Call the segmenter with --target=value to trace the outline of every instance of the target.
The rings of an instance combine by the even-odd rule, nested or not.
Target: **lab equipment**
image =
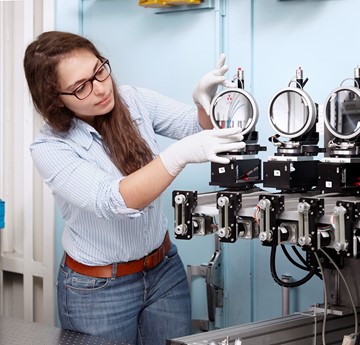
[[[326,335],[331,333],[331,343],[352,343],[358,334],[358,310],[360,306],[360,264],[360,232],[359,163],[360,109],[359,68],[355,69],[354,86],[342,86],[331,92],[325,103],[324,148],[319,145],[320,137],[317,131],[318,106],[304,90],[303,69],[296,70],[296,79],[286,88],[276,93],[269,105],[268,118],[275,133],[270,139],[277,151],[264,164],[263,186],[275,188],[274,193],[264,190],[253,183],[243,184],[236,176],[243,167],[246,160],[237,157],[247,156],[257,118],[257,108],[254,99],[241,88],[243,82],[238,83],[239,88],[225,89],[214,97],[211,107],[213,125],[218,128],[238,127],[243,129],[246,146],[241,150],[220,154],[230,158],[230,163],[215,167],[227,177],[220,181],[218,177],[214,180],[213,165],[210,185],[216,184],[222,188],[214,192],[199,193],[195,190],[174,190],[173,197],[175,236],[179,239],[188,240],[196,236],[216,236],[216,243],[228,244],[243,240],[259,240],[261,245],[270,249],[269,268],[274,281],[283,288],[299,288],[311,279],[321,279],[324,287],[324,300],[311,306],[308,310],[268,320],[238,326],[213,329],[207,332],[171,340],[167,345],[202,344],[304,344],[325,343]],[[276,255],[280,248],[290,263],[304,271],[303,277],[297,280],[287,279],[277,273]],[[207,286],[216,286],[218,290],[206,288],[208,310],[213,310],[211,302],[217,301],[216,307],[221,308],[223,285],[211,281],[214,275],[207,274]],[[221,262],[222,251],[216,248],[216,262]],[[297,261],[288,254],[290,249],[296,254]],[[325,155],[321,160],[313,159],[320,153]],[[207,322],[212,323],[214,314],[209,314]],[[261,183],[261,174],[254,182]],[[294,81],[297,87],[289,87]],[[227,174],[232,169],[237,173]],[[258,153],[258,147],[251,154]]]
[[[236,151],[234,150],[220,153],[220,156],[231,158],[231,164],[225,164],[211,163],[211,180],[209,184],[226,188],[231,188],[250,189],[257,183],[261,182],[261,161],[257,158],[253,156],[260,151],[265,151],[266,147],[261,146],[257,144],[258,138],[258,133],[255,129],[259,113],[257,104],[253,96],[243,89],[244,85],[244,71],[239,68],[232,81],[233,85],[239,86],[226,88],[214,97],[211,103],[210,110],[210,117],[214,127],[219,129],[232,128],[239,128],[244,136],[245,148]]]
[[[318,163],[314,158],[318,153],[324,151],[317,146],[319,139],[319,134],[316,130],[317,115],[317,105],[307,93],[303,89],[307,81],[302,79],[303,71],[300,67],[296,72],[296,79],[290,81],[288,87],[277,92],[270,103],[268,111],[268,117],[270,125],[275,132],[268,140],[276,147],[277,151],[274,156],[270,156],[267,162],[264,162],[264,187],[270,187],[282,190],[292,190],[303,191],[310,190],[317,185],[318,180],[317,167]],[[289,86],[295,81],[296,88]]]
[[[341,192],[350,191],[358,191],[360,187],[360,176],[359,172],[360,164],[360,99],[359,78],[360,70],[357,66],[354,70],[354,79],[348,78],[341,83],[349,79],[354,81],[354,86],[341,86],[333,90],[326,99],[324,107],[325,111],[325,116],[324,120],[327,131],[325,138],[327,144],[326,155],[321,161],[319,165],[319,184],[324,191],[337,191]]]

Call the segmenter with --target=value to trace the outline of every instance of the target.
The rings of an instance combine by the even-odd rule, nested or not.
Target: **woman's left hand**
[[[194,90],[192,95],[194,101],[198,108],[203,108],[209,116],[210,112],[210,105],[212,100],[216,93],[218,86],[221,85],[227,87],[236,87],[236,84],[231,82],[226,79],[225,75],[228,70],[228,66],[224,64],[226,58],[225,54],[221,54],[218,61],[216,68],[212,71],[204,75],[197,84]]]

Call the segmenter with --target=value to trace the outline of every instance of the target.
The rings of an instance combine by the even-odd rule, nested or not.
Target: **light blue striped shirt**
[[[167,227],[167,221],[162,212],[160,197],[143,209],[137,210],[127,207],[119,191],[119,183],[124,177],[113,164],[103,147],[101,137],[93,127],[79,119],[75,118],[73,127],[68,133],[61,135],[54,133],[48,125],[44,125],[38,137],[30,147],[31,154],[35,165],[45,182],[51,189],[65,222],[62,239],[63,248],[73,259],[88,265],[105,265],[110,263],[134,260],[145,256],[161,244]],[[128,108],[134,122],[156,156],[159,152],[156,133],[176,140],[201,130],[198,120],[196,107],[183,104],[153,91],[131,86],[120,86],[119,91]]]

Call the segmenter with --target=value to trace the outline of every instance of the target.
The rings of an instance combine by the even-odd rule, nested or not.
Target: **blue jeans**
[[[176,246],[172,244],[169,252],[162,262],[153,269],[113,279],[109,278],[95,278],[76,273],[63,264],[60,266],[57,285],[57,292],[59,316],[62,328],[93,335],[134,345],[165,345],[167,339],[171,339],[190,334],[191,330],[191,306],[189,288],[183,264],[177,252]]]

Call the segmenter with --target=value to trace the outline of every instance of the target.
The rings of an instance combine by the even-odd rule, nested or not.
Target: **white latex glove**
[[[196,85],[192,95],[194,101],[197,106],[203,108],[209,116],[211,102],[215,95],[218,87],[220,85],[227,87],[236,87],[235,83],[228,81],[224,75],[228,70],[228,66],[224,65],[226,57],[225,54],[221,54],[217,63],[216,68],[212,71],[204,75]]]
[[[201,163],[210,161],[225,164],[229,163],[231,159],[224,157],[220,157],[216,155],[217,153],[241,149],[245,147],[245,143],[241,141],[244,139],[240,128],[228,128],[222,129],[205,130],[195,134],[186,137],[173,144],[159,154],[164,166],[171,176],[177,176],[188,163]]]

